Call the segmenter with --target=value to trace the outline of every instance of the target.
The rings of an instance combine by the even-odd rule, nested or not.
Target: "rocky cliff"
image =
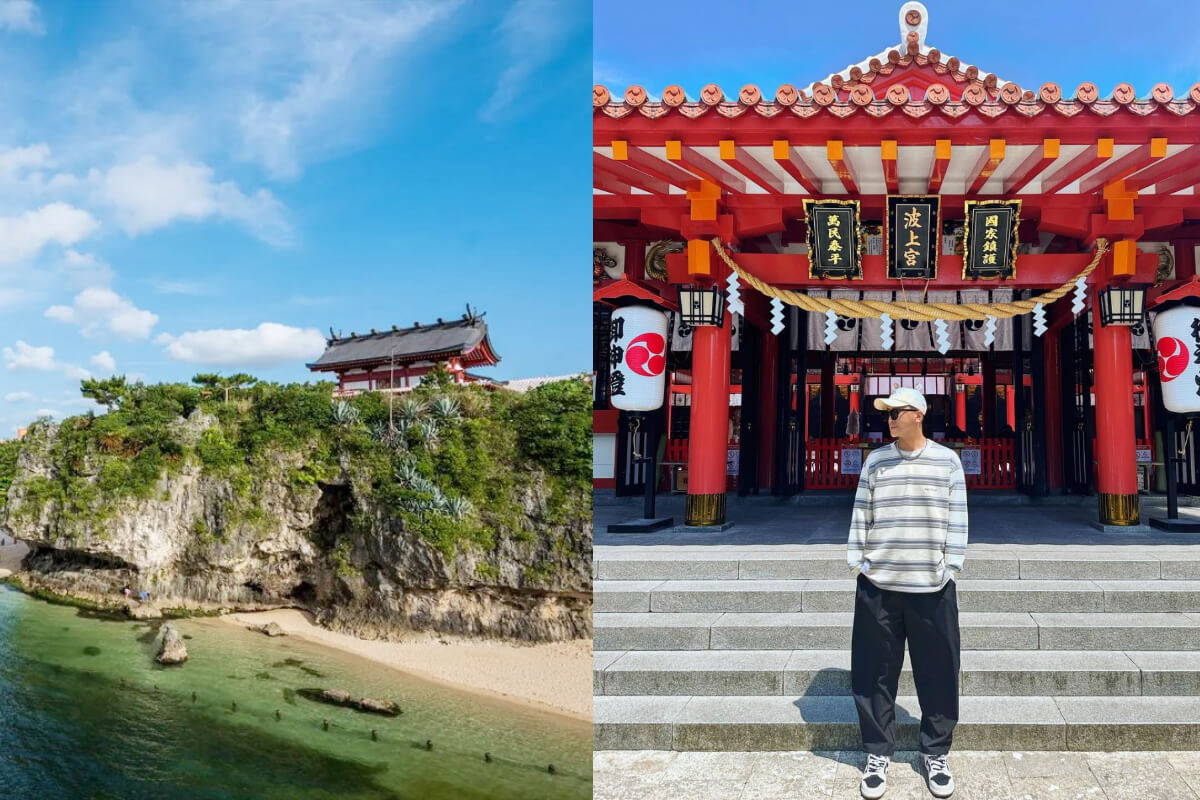
[[[541,641],[591,636],[591,519],[580,481],[556,475],[555,465],[518,453],[520,436],[503,431],[523,419],[516,405],[530,401],[478,396],[483,390],[443,387],[437,396],[411,397],[407,423],[388,408],[388,428],[379,428],[379,397],[332,405],[325,418],[320,404],[330,405],[328,390],[293,389],[309,422],[262,392],[221,405],[185,394],[176,416],[159,414],[158,434],[146,434],[149,399],[132,397],[108,414],[34,424],[23,441],[1,519],[8,532],[31,546],[19,577],[25,585],[95,600],[120,602],[122,586],[148,591],[158,607],[255,608],[290,606],[307,610],[328,627],[370,638],[394,638],[413,628]],[[441,403],[439,425],[426,425],[416,417]],[[512,457],[496,457],[505,440],[514,443]]]

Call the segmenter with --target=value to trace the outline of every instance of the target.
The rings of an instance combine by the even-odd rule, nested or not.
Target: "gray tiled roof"
[[[338,339],[327,340],[327,349],[316,361],[306,365],[311,368],[324,367],[340,364],[376,360],[387,360],[394,354],[396,358],[410,360],[418,356],[445,353],[466,354],[487,337],[487,325],[481,318],[476,317],[470,320],[459,319],[437,324],[414,327]]]

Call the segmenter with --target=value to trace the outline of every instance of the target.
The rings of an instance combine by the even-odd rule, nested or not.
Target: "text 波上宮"
[[[983,201],[966,203],[965,237],[963,278],[1004,279],[1015,277],[1016,249],[1021,200],[1008,201]]]
[[[859,213],[859,201],[804,201],[807,226],[810,266],[810,278],[831,278],[862,279]]]
[[[940,229],[939,200],[938,196],[887,196],[888,255],[888,277],[893,279],[904,278],[936,278],[937,247]]]

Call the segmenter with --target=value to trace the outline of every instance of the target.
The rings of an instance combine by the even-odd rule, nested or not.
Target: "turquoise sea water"
[[[0,584],[0,798],[64,798],[288,798],[591,798],[591,725],[448,689],[291,637],[269,638],[213,620],[182,620],[174,623],[186,637],[190,656],[185,666],[166,668],[155,664],[157,625],[97,619],[75,609],[47,604]],[[295,694],[298,688],[343,688],[354,694],[398,701],[404,713],[391,719],[313,703]]]

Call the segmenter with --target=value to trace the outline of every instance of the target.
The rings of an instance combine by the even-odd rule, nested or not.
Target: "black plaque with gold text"
[[[1016,277],[1016,252],[1021,200],[1002,201],[966,201],[965,236],[963,271],[963,278],[984,279],[1007,279]]]
[[[809,278],[862,279],[862,272],[860,236],[859,201],[820,200],[804,202],[808,234],[808,242],[810,266]]]
[[[927,196],[904,196],[888,195],[887,204],[888,277],[892,279],[907,278],[936,278],[936,269],[940,230],[939,197],[935,195]]]

